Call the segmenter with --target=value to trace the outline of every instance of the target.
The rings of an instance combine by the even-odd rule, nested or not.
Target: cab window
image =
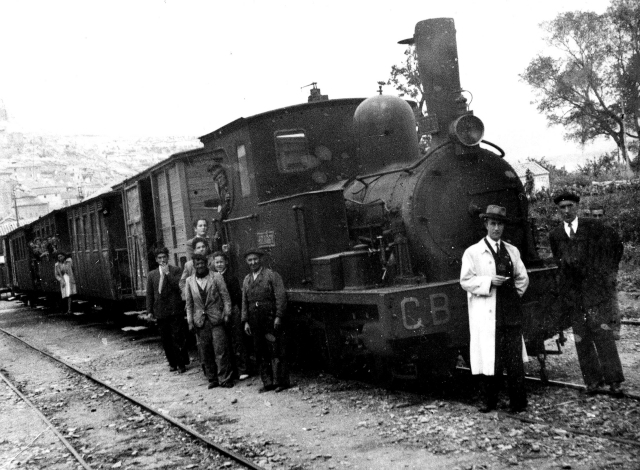
[[[310,153],[308,140],[305,131],[301,129],[283,130],[275,132],[275,144],[278,168],[281,173],[295,173],[305,171],[315,167],[319,165],[319,159]]]

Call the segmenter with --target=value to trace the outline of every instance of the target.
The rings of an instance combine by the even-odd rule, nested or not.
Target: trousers
[[[507,375],[507,383],[509,399],[511,408],[523,408],[527,406],[527,401],[525,385],[524,368],[522,357],[522,328],[518,326],[503,327],[496,328],[496,337],[495,372],[494,376],[484,376],[483,384],[483,391],[485,404],[491,408],[495,408],[497,404],[498,395],[502,382],[503,370],[506,369]]]
[[[572,328],[574,333],[576,349],[583,378],[586,385],[595,385],[602,382],[609,384],[625,381],[612,329],[603,329],[597,322],[590,321],[587,314],[580,316],[576,315],[572,320]]]
[[[189,362],[188,350],[186,343],[186,327],[185,320],[180,316],[176,315],[171,317],[163,318],[157,320],[157,326],[159,330],[161,338],[161,342],[170,367],[185,367]]]
[[[286,358],[286,335],[283,324],[278,331],[274,330],[275,313],[262,309],[256,309],[254,310],[249,310],[249,322],[253,336],[256,359],[259,368],[262,381],[264,386],[279,386],[288,387],[290,383],[289,373]]]
[[[248,373],[247,360],[247,354],[244,342],[245,335],[240,313],[239,308],[236,306],[232,308],[232,312],[230,320],[226,327],[227,334],[231,344],[233,366],[238,375],[239,376]]]
[[[200,356],[203,362],[205,373],[209,382],[223,384],[231,380],[232,376],[231,358],[229,351],[229,344],[224,324],[213,326],[208,318],[205,318],[203,326],[195,328]]]

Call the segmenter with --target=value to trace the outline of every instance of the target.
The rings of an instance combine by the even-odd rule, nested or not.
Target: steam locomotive
[[[524,188],[500,148],[483,139],[484,123],[471,112],[461,91],[454,20],[440,17],[418,22],[413,38],[401,42],[415,45],[428,114],[417,113],[416,104],[397,97],[380,95],[365,99],[327,99],[314,86],[309,102],[238,119],[200,138],[203,147],[174,155],[155,166],[115,186],[112,192],[63,210],[63,229],[56,232],[71,252],[80,274],[78,292],[89,299],[107,299],[112,305],[145,297],[146,278],[154,263],[148,252],[159,243],[169,248],[174,265],[186,262],[185,242],[190,236],[190,221],[202,217],[212,222],[214,248],[226,250],[240,277],[248,272],[241,256],[251,246],[267,252],[266,263],[281,274],[287,287],[291,324],[301,338],[313,344],[325,364],[336,372],[367,357],[382,371],[392,371],[399,376],[415,376],[418,370],[453,367],[459,354],[468,350],[469,337],[466,294],[459,285],[460,262],[465,249],[485,235],[479,215],[489,204],[503,205],[514,222],[506,227],[504,238],[519,248],[532,282],[524,299],[525,333],[531,352],[540,353],[540,341],[558,332],[549,293],[554,283],[554,266],[545,266],[537,256]],[[420,150],[417,129],[431,137],[426,153]],[[11,259],[24,254],[24,245],[7,244]],[[8,235],[10,240],[33,236],[27,227]],[[18,288],[15,260],[9,269]],[[102,269],[99,286],[90,282]],[[38,270],[32,267],[30,277],[36,279]]]

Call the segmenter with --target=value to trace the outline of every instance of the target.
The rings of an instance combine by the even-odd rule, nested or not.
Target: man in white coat
[[[505,225],[508,221],[505,208],[497,205],[489,205],[485,213],[480,214],[488,234],[481,240],[467,249],[463,255],[460,282],[462,287],[467,291],[469,313],[471,370],[473,375],[481,375],[484,403],[479,411],[486,412],[496,408],[500,380],[505,367],[507,371],[510,407],[513,412],[523,411],[528,406],[524,384],[524,370],[523,363],[527,358],[522,337],[522,310],[520,300],[528,285],[529,279],[518,249],[514,246],[501,240]]]

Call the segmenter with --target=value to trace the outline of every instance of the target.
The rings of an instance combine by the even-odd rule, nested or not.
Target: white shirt
[[[578,223],[578,217],[576,216],[571,223],[564,222],[564,226],[566,234],[570,237],[570,227],[572,227],[575,235],[576,231],[577,233]]]
[[[206,290],[206,289],[208,282],[208,278],[209,276],[208,275],[201,278],[200,278],[196,276],[196,281],[200,288],[204,290]]]
[[[252,272],[253,278],[254,282],[260,273],[262,269],[261,267],[257,272],[253,273]]]
[[[499,244],[501,243],[501,240],[495,241],[488,236],[486,237],[485,237],[487,242],[488,242],[491,247],[495,252],[496,254],[499,253],[499,248],[500,248]]]

